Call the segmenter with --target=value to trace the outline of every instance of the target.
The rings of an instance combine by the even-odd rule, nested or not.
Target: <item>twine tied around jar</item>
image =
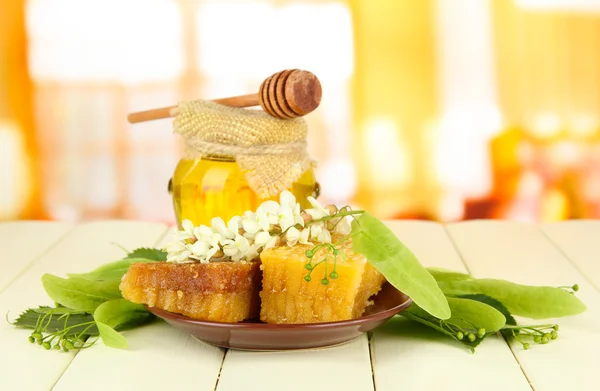
[[[237,163],[252,190],[262,198],[270,198],[291,187],[307,169],[312,168],[315,164],[308,154],[306,141],[308,130],[306,122],[303,118],[285,119],[274,118],[263,111],[231,107],[204,100],[193,100],[180,103],[175,110],[174,133],[182,135],[185,145],[185,159],[196,159],[211,156],[231,156]]]

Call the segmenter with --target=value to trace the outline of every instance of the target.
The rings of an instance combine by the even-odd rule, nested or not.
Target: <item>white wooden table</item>
[[[126,351],[107,348],[100,343],[84,351],[64,353],[44,350],[27,342],[30,331],[17,329],[6,322],[0,322],[0,390],[150,390],[181,389],[230,391],[235,390],[512,390],[560,391],[571,390],[600,390],[600,221],[574,221],[539,226],[505,221],[473,221],[447,225],[412,221],[393,221],[388,224],[416,254],[423,264],[471,272],[474,276],[501,278],[528,284],[561,286],[577,283],[581,286],[578,295],[589,308],[584,314],[558,320],[561,326],[560,338],[547,345],[535,345],[526,352],[517,344],[508,344],[501,336],[485,339],[474,354],[449,340],[400,318],[394,318],[374,332],[370,339],[365,336],[342,346],[309,351],[256,353],[221,349],[198,341],[162,322],[125,332],[130,348]],[[170,234],[170,228],[162,224],[127,221],[105,221],[80,224],[53,222],[13,222],[0,224],[0,312],[12,319],[24,308],[50,303],[40,283],[41,274],[48,272],[59,275],[87,271],[103,263],[121,258],[124,252],[113,243],[129,248],[158,245]]]

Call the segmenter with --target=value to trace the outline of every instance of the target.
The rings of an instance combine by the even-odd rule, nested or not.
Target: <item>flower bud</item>
[[[326,210],[329,211],[330,215],[335,215],[338,211],[338,209],[336,205],[331,204],[331,205],[324,206]]]
[[[483,338],[486,332],[485,328],[480,328],[477,333],[477,335],[479,338]]]
[[[312,216],[309,214],[305,212],[302,212],[301,215],[305,224],[306,224],[312,221]]]

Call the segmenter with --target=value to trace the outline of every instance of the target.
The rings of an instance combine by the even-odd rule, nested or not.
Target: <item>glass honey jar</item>
[[[181,159],[177,165],[169,185],[169,191],[172,197],[177,224],[181,229],[181,220],[188,219],[193,222],[195,226],[202,224],[209,225],[212,217],[220,217],[227,221],[234,216],[241,215],[248,210],[255,210],[263,202],[269,199],[278,200],[278,196],[262,198],[251,188],[233,156],[221,155],[213,155],[195,159]],[[316,180],[313,169],[309,168],[301,176],[288,190],[293,193],[300,204],[303,208],[311,207],[306,198],[310,196],[317,198],[319,194],[319,185]]]
[[[184,155],[178,163],[169,184],[177,224],[181,229],[181,222],[187,218],[196,226],[201,224],[209,225],[214,217],[220,217],[226,221],[249,210],[254,211],[263,202],[270,199],[278,201],[280,192],[287,189],[294,195],[303,208],[311,207],[306,198],[312,196],[317,198],[320,190],[313,171],[313,162],[306,150],[307,125],[303,118],[287,119],[276,119],[262,111],[228,107],[205,101],[192,101],[179,106],[174,125],[174,131],[184,137],[185,147]]]

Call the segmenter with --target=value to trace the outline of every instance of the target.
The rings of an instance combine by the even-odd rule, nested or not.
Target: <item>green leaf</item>
[[[116,299],[122,297],[119,287],[120,281],[92,281],[81,278],[71,278],[65,279],[49,274],[42,275],[42,283],[46,292],[51,299],[63,306],[76,310],[88,312],[92,312],[101,304],[106,301]]]
[[[507,325],[517,325],[516,321],[505,306],[497,300],[489,296],[481,294],[473,294],[471,295],[465,295],[458,297],[466,299],[475,300],[484,303],[491,306],[500,312],[504,315]]]
[[[435,279],[438,283],[448,281],[457,281],[473,279],[471,275],[445,269],[441,268],[430,267],[426,269]]]
[[[465,329],[472,329],[477,330],[484,327],[487,333],[493,333],[501,329],[506,323],[506,319],[502,313],[490,305],[474,300],[448,297],[448,302],[450,306],[452,314],[450,318],[447,322],[458,326]]]
[[[99,321],[96,321],[100,336],[102,339],[104,344],[108,347],[116,348],[121,349],[128,349],[128,344],[126,338],[121,334],[115,330],[111,327]]]
[[[167,253],[159,249],[153,248],[138,248],[127,254],[126,259],[131,259],[140,258],[155,261],[166,261],[167,257]]]
[[[489,279],[477,279],[473,280],[440,282],[439,284],[445,294],[449,296],[460,296],[474,294],[482,294],[492,297],[502,303],[511,314],[534,319],[544,319],[568,316],[578,314],[586,310],[586,306],[573,294],[563,289],[545,286],[530,286],[517,284],[503,280]]]
[[[44,329],[50,333],[60,331],[73,326],[65,335],[70,336],[76,335],[83,331],[89,325],[77,326],[78,325],[94,321],[93,315],[85,312],[70,309],[63,307],[57,308],[43,307],[26,309],[15,321],[13,325],[20,328],[35,329],[39,318],[49,314],[43,324],[48,326]],[[87,335],[98,335],[98,330],[96,326],[92,326],[84,332]]]
[[[158,262],[154,260],[145,258],[127,258],[125,259],[105,264],[90,272],[79,274],[66,274],[70,277],[82,278],[87,280],[100,281],[121,280],[123,276],[128,270],[133,263],[145,263]]]
[[[141,304],[136,304],[124,299],[117,299],[105,302],[99,306],[97,308],[94,312],[94,319],[104,324],[117,330],[121,330],[142,325],[153,319],[153,315]]]
[[[384,223],[365,212],[357,219],[353,221],[352,226],[353,242],[352,249],[357,252],[363,254],[374,267],[381,272],[390,283],[399,290],[407,295],[420,307],[437,318],[446,319],[450,317],[450,310],[447,300],[432,276],[419,262],[415,256]]]

